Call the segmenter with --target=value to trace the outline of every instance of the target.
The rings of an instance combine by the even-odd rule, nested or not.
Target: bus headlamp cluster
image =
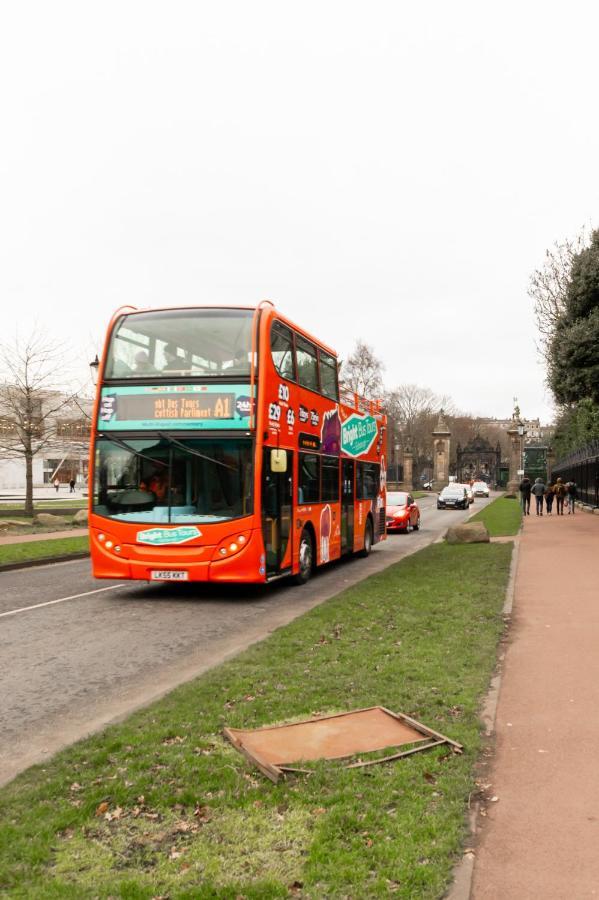
[[[250,536],[250,532],[245,532],[232,535],[221,541],[214,553],[213,560],[229,558],[243,549],[249,541]]]
[[[104,532],[100,532],[97,536],[97,539],[100,544],[108,550],[117,554],[121,553],[121,546],[116,543],[115,542],[110,535],[105,534]]]

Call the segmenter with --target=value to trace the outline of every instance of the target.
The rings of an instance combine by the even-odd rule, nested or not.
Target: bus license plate
[[[166,581],[174,580],[185,581],[189,579],[189,574],[187,571],[179,570],[151,570],[151,580]]]

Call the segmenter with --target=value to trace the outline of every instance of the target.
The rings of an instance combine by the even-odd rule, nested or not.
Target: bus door
[[[264,448],[262,475],[262,523],[266,560],[266,576],[271,577],[291,568],[291,555],[288,551],[290,541],[292,521],[293,452],[286,450],[286,471],[272,471],[272,448]]]
[[[355,498],[354,485],[354,476],[355,464],[353,460],[346,459],[342,459],[341,477],[342,479],[341,502],[341,553],[353,552],[354,532],[354,502]]]

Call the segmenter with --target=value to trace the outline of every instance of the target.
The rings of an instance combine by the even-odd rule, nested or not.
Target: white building
[[[38,411],[36,415],[37,429],[35,443],[42,448],[33,456],[33,487],[50,486],[57,477],[62,484],[67,484],[73,478],[79,486],[87,481],[90,430],[93,400],[86,398],[69,399],[68,395],[46,391],[36,402]],[[24,456],[11,450],[11,446],[19,447],[18,428],[10,409],[0,409],[0,492],[24,492],[26,484],[26,465]]]

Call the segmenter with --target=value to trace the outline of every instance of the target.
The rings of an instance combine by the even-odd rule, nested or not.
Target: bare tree
[[[375,399],[383,393],[382,375],[385,364],[376,356],[374,350],[365,342],[358,340],[354,349],[348,358],[343,363],[341,370],[341,382],[344,387],[368,399]]]
[[[565,309],[565,302],[573,260],[590,243],[587,230],[584,226],[573,240],[566,239],[562,242],[555,242],[553,246],[545,252],[545,260],[542,267],[535,270],[530,279],[528,293],[534,302],[534,313],[539,335],[539,343],[538,350],[548,364],[551,364],[551,339],[555,332],[559,320]]]
[[[0,344],[0,449],[6,459],[21,459],[25,461],[26,477],[25,513],[33,515],[33,459],[43,451],[62,444],[60,435],[61,413],[81,409],[76,391],[64,391],[70,375],[65,368],[65,346],[50,342],[37,329],[23,341],[17,339],[14,345]]]
[[[451,414],[455,408],[452,399],[446,396],[440,397],[430,389],[413,384],[405,384],[388,391],[385,396],[385,404],[388,420],[391,459],[396,459],[395,447],[398,443],[405,449],[409,448],[414,456],[415,469],[418,473],[426,464],[426,460],[432,456],[432,432],[437,422],[440,408],[443,408],[446,413]]]

